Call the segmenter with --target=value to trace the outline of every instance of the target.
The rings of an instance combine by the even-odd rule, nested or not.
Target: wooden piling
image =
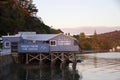
[[[65,62],[64,53],[61,53],[61,60],[63,64]]]
[[[26,64],[30,63],[29,62],[28,59],[29,61],[29,57],[27,52],[26,54]]]
[[[76,69],[76,60],[75,53],[72,53],[72,58],[73,66],[72,64],[73,69]]]
[[[39,53],[39,63],[40,65],[42,61],[41,57],[42,59],[41,54],[42,53]]]

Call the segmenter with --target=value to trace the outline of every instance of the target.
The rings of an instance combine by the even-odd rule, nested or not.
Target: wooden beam
[[[61,53],[61,60],[64,64],[64,59],[65,61],[64,57],[64,53]]]
[[[47,59],[50,60],[50,54],[46,55],[45,54],[41,54],[41,60]]]
[[[42,61],[41,58],[41,52],[39,55],[39,63],[40,65]]]
[[[77,69],[76,68],[76,58],[75,53],[72,53],[73,60],[72,58],[73,65],[72,66],[73,70]]]
[[[57,53],[52,53],[51,56],[51,61],[53,61],[57,59],[60,59],[61,61],[61,54]]]
[[[28,61],[29,57],[27,52],[26,55],[26,64],[30,63]]]
[[[39,57],[39,54],[38,54],[34,56],[30,54],[28,55],[32,58],[28,60],[30,61],[29,62],[35,59],[37,60],[41,60],[37,57]]]

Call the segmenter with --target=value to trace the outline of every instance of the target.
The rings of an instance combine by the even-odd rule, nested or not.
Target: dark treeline
[[[89,35],[85,35],[85,33],[81,33],[78,35],[74,35],[75,38],[77,38],[81,49],[84,50],[95,50],[102,51],[106,51],[110,49],[115,48],[118,46],[120,46],[120,34],[119,36],[120,32],[120,31],[115,31],[102,34],[98,34],[97,35],[96,30],[93,35],[87,36]]]
[[[45,24],[44,23],[41,18],[35,17],[35,15],[38,11],[38,9],[34,6],[36,5],[32,3],[32,0],[0,0],[0,36],[2,35],[6,35],[7,33],[11,34],[15,34],[20,31],[36,31],[38,33],[58,33],[63,32],[59,29],[57,30],[50,27]]]

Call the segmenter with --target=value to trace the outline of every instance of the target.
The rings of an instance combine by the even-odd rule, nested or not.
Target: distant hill
[[[117,48],[115,47],[120,46],[120,31],[116,31],[118,30],[110,32],[109,32],[101,34],[99,34],[97,35],[97,39],[99,47],[99,49],[104,50],[108,50],[112,48]]]
[[[104,39],[103,38],[108,40],[111,41],[119,42],[120,40],[120,29],[118,32],[117,30],[115,31],[106,33],[100,34],[98,34],[98,38],[100,39]]]
[[[84,34],[85,33],[81,33],[78,35],[74,35],[74,36],[78,41],[81,49],[84,50],[93,50],[104,51],[108,51],[108,50],[113,48],[114,46],[114,48],[118,46],[120,46],[120,31],[116,31],[118,30],[110,32],[109,32],[101,34],[97,34],[95,31],[94,35],[89,36]]]

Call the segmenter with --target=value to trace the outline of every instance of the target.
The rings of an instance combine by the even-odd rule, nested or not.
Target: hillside
[[[102,34],[98,34],[98,38],[104,38],[111,41],[120,41],[120,31],[116,31],[118,30],[115,31]]]
[[[58,33],[63,32],[59,29],[57,30],[50,27],[44,23],[40,17],[37,17],[35,16],[38,11],[38,10],[35,5],[35,4],[32,3],[32,0],[0,0],[0,36],[5,35],[8,33],[11,34],[15,34],[19,32],[20,31],[34,31],[38,33]]]
[[[108,50],[114,47],[119,46],[120,46],[120,31],[114,31],[110,32],[101,34],[97,34],[96,31],[93,35],[89,36],[84,34],[85,33],[80,33],[80,35],[74,35],[75,39],[76,37],[78,41],[81,48],[81,49],[86,50]]]
[[[104,39],[108,41],[108,43],[109,41],[111,45],[112,44],[114,46],[120,45],[120,29],[118,32],[117,30],[115,31],[102,34],[98,34],[98,38],[100,39]]]

